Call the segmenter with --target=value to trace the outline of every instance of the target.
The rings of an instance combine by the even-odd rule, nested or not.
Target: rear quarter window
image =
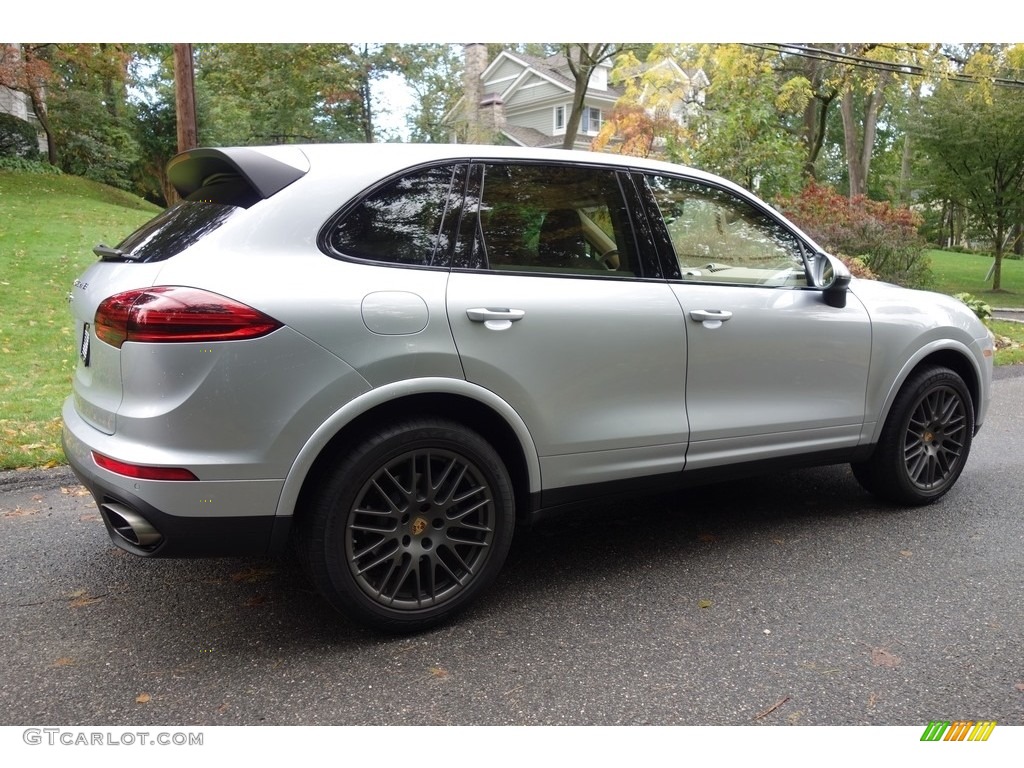
[[[387,183],[344,211],[327,226],[322,242],[329,255],[407,266],[444,267],[449,266],[452,240],[447,233],[446,216],[454,218],[463,198],[462,184],[456,182],[456,166],[447,165],[417,169]]]

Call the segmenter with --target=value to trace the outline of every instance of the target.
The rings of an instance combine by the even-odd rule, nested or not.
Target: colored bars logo
[[[980,721],[976,723],[972,721],[930,721],[921,737],[920,741],[987,741],[996,725],[996,721]]]

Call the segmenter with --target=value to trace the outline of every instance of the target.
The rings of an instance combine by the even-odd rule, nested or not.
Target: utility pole
[[[194,85],[194,73],[192,44],[173,44],[176,110],[178,152],[182,152],[198,146]]]

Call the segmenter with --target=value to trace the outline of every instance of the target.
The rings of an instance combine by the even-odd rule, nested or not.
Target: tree
[[[994,87],[990,76],[979,76],[989,72],[997,54],[987,51],[974,56],[979,57],[973,70],[969,65],[966,72],[979,75],[976,84],[951,81],[944,83],[924,102],[920,133],[920,143],[930,162],[926,170],[930,190],[935,200],[949,200],[964,208],[972,219],[982,226],[992,240],[995,257],[992,272],[992,291],[1001,290],[1001,267],[1004,253],[1016,244],[1008,241],[1024,214],[1024,109],[1024,91],[1018,87]],[[1024,50],[1006,52],[1006,58],[1024,57]]]
[[[634,50],[626,51],[618,57],[611,75],[611,81],[625,90],[610,114],[603,120],[601,129],[592,146],[596,151],[614,151],[621,154],[646,157],[660,148],[675,148],[677,156],[682,153],[681,146],[691,143],[692,133],[686,118],[699,114],[699,106],[695,109],[693,88],[684,79],[686,74],[679,61],[685,61],[685,53],[675,45],[655,44],[642,62]]]
[[[805,157],[805,149],[800,138],[788,125],[802,116],[810,97],[810,87],[805,77],[799,75],[780,80],[775,54],[739,45],[702,46],[696,63],[706,72],[710,82],[693,159],[697,165],[735,180],[767,197],[796,192],[800,186]]]
[[[561,49],[574,80],[574,91],[570,113],[566,121],[565,132],[562,146],[566,149],[573,149],[582,117],[586,93],[588,89],[591,76],[596,68],[603,63],[612,60],[626,49],[625,44],[607,43],[562,43]]]
[[[456,46],[428,44],[420,46],[414,51],[410,51],[409,64],[404,73],[404,79],[416,98],[416,105],[407,119],[411,140],[415,142],[444,142],[448,137],[450,128],[443,121],[444,116],[449,113],[462,94],[462,61]]]

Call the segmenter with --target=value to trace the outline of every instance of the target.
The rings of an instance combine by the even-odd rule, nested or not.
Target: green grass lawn
[[[75,340],[71,338],[71,319],[66,296],[75,277],[96,258],[90,249],[99,241],[114,245],[159,209],[131,195],[81,178],[0,171],[0,470],[64,462],[60,442],[60,404],[69,393],[75,358]]]
[[[1024,308],[1024,260],[1003,258],[1001,269],[1001,290],[995,293],[990,289],[991,281],[985,279],[994,262],[991,256],[931,250],[927,252],[931,264],[933,282],[930,288],[941,293],[954,294],[963,292],[970,293],[988,303],[993,307]]]

